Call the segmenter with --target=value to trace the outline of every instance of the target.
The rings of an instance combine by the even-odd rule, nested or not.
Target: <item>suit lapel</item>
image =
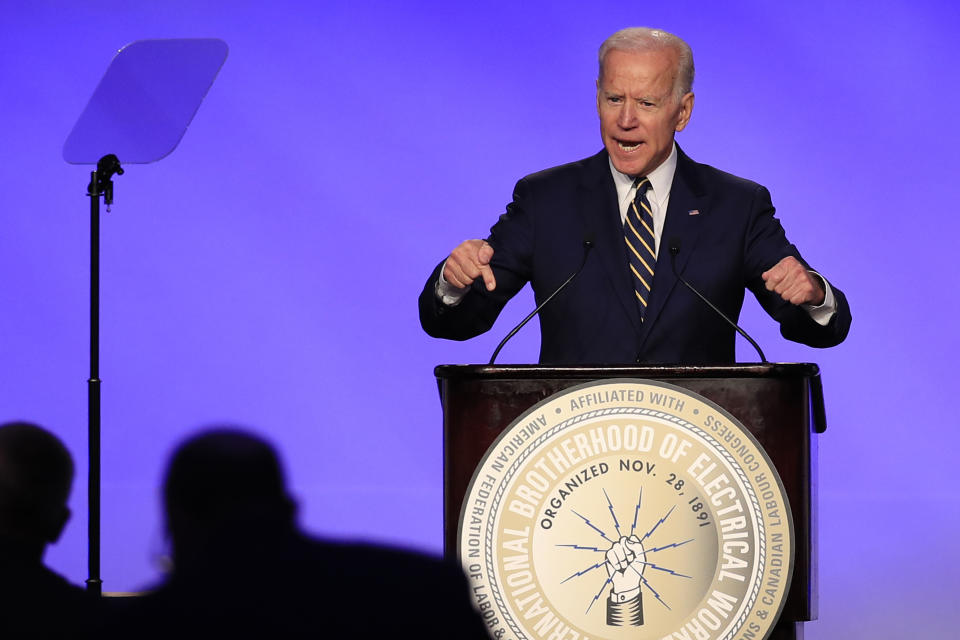
[[[585,228],[591,230],[595,235],[595,252],[613,286],[616,299],[638,334],[642,328],[635,296],[627,267],[628,261],[620,216],[616,190],[610,170],[607,153],[603,151],[590,159],[587,171],[581,183],[579,209]]]
[[[673,240],[679,240],[681,249],[676,258],[676,271],[682,274],[688,260],[700,238],[701,222],[710,213],[706,208],[706,196],[698,178],[695,163],[680,150],[678,145],[678,159],[670,194],[670,198],[658,253],[650,301],[642,331],[640,349],[652,331],[678,282],[671,266],[670,246]]]

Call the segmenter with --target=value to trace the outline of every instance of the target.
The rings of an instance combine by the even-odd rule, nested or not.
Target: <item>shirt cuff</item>
[[[470,287],[458,288],[446,281],[443,275],[443,268],[441,268],[440,275],[438,280],[435,285],[435,294],[445,306],[455,306],[459,304],[470,290]],[[444,265],[445,268],[446,261],[445,260]]]
[[[815,322],[822,326],[827,326],[837,311],[836,299],[828,282],[817,272],[811,270],[808,272],[817,277],[823,285],[825,295],[823,303],[817,306],[806,304],[801,305]]]

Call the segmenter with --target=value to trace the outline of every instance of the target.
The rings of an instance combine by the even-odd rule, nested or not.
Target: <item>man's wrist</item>
[[[836,299],[828,282],[818,273],[812,270],[808,270],[808,273],[821,283],[824,293],[824,299],[819,305],[805,304],[801,305],[814,321],[822,326],[826,326],[834,316],[837,310],[837,306]]]
[[[440,275],[435,285],[435,295],[445,306],[455,306],[459,304],[469,291],[469,286],[461,288],[453,285],[444,278],[443,273],[446,264],[446,260],[440,271]]]
[[[610,595],[610,599],[612,602],[621,603],[636,598],[640,593],[640,586],[638,585],[637,587],[623,592],[615,592],[611,591]]]

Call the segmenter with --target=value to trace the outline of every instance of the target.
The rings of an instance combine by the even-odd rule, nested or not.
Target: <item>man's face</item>
[[[673,90],[678,57],[671,48],[648,52],[612,50],[608,52],[604,61],[602,80],[597,82],[597,106],[600,119],[602,139],[616,170],[632,176],[647,175],[670,156],[675,131],[683,130],[689,120],[692,111],[694,99],[693,93],[687,93],[678,101]]]

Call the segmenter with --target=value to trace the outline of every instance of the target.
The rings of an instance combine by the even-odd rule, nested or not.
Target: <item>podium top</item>
[[[823,433],[827,426],[822,384],[819,366],[813,363],[749,363],[720,366],[694,366],[660,365],[647,366],[627,365],[594,366],[488,365],[438,365],[434,370],[442,400],[444,386],[514,380],[529,382],[566,380],[586,382],[599,379],[630,378],[661,380],[689,380],[752,379],[805,380],[809,389],[813,428],[816,433]]]
[[[815,377],[819,375],[819,366],[813,363],[769,363],[765,364],[742,364],[718,366],[687,366],[665,365],[641,366],[633,365],[583,366],[499,365],[439,365],[433,370],[438,380],[483,378],[492,379],[544,379],[585,379],[625,377],[665,379],[670,378],[752,378]]]

